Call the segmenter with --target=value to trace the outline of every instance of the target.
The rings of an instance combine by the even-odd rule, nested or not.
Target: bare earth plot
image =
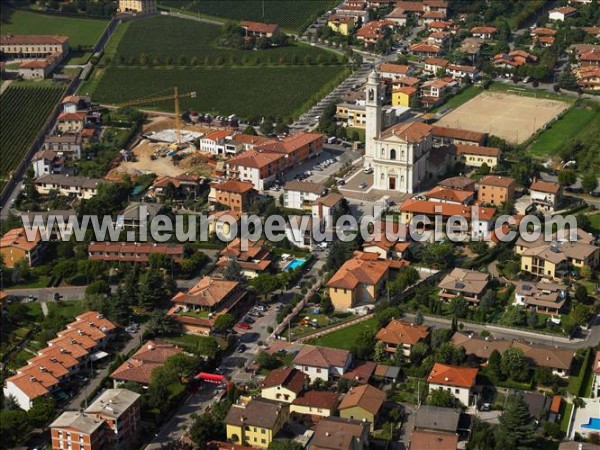
[[[569,103],[553,100],[493,92],[484,92],[441,118],[436,125],[487,133],[501,138],[509,142],[519,144],[530,138],[534,133],[571,106]]]

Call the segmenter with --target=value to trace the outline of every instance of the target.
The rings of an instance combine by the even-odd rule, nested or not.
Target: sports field
[[[16,10],[9,13],[2,19],[1,34],[34,34],[65,35],[69,37],[70,48],[75,49],[79,46],[90,47],[94,45],[109,21],[105,20],[56,16],[20,10]]]
[[[484,92],[442,117],[436,125],[487,133],[501,138],[509,142],[519,144],[528,140],[534,133],[571,106],[570,104],[562,101],[537,98],[497,92]]]

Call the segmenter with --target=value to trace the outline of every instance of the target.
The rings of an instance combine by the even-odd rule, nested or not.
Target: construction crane
[[[156,95],[137,99],[129,100],[131,101],[115,104],[113,105],[118,108],[122,108],[139,105],[170,100],[174,101],[175,116],[176,140],[177,148],[182,144],[181,139],[181,123],[179,99],[184,98],[196,98],[196,92],[194,91],[180,94],[178,88],[179,87],[173,87],[173,94],[160,96]]]

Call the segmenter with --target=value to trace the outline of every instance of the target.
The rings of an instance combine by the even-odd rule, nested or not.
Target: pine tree
[[[115,321],[120,325],[125,325],[129,323],[132,312],[132,310],[130,306],[124,289],[120,285],[112,299],[112,303],[111,308]]]
[[[496,377],[500,377],[502,373],[501,368],[501,360],[502,356],[498,350],[493,350],[488,360],[488,370]]]
[[[522,450],[534,448],[535,440],[535,430],[532,419],[529,413],[528,407],[521,393],[517,393],[508,398],[505,409],[500,417],[499,436],[503,445],[507,448]]]

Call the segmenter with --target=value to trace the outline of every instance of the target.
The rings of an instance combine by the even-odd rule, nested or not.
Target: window
[[[321,373],[321,368],[317,368],[316,371],[316,373]]]
[[[459,389],[455,389],[455,394],[459,394],[460,392],[460,390]]]
[[[381,149],[381,158],[385,158],[385,149]]]
[[[390,152],[390,160],[396,160],[396,151],[395,149],[391,149]]]
[[[261,439],[261,443],[264,444],[266,444],[266,439]]]
[[[261,434],[266,434],[266,430],[263,428],[259,429],[261,430]]]
[[[404,159],[405,157],[405,151],[403,150],[401,150],[401,159]]]

